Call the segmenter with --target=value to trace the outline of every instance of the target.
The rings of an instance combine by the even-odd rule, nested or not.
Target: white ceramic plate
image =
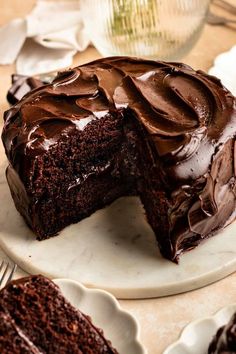
[[[39,242],[16,210],[5,179],[5,163],[0,168],[0,248],[23,269],[32,274],[43,274],[51,278],[67,278],[75,280],[87,286],[107,290],[119,298],[146,298],[174,294],[198,288],[220,279],[236,270],[236,222],[211,239],[204,242],[194,250],[183,255],[178,266],[165,259],[160,255],[153,232],[146,221],[143,209],[138,199],[134,197],[119,199],[110,206],[95,213],[90,217],[78,223],[65,228],[58,236]]]
[[[195,321],[189,324],[183,331],[178,341],[173,344],[166,349],[163,354],[207,354],[208,348],[211,341],[213,337],[216,333],[219,328],[227,323],[236,310],[236,303],[225,307],[212,316],[203,318]]]
[[[59,286],[63,294],[70,302],[74,306],[84,313],[90,316],[94,325],[103,329],[105,337],[110,340],[119,353],[120,354],[146,354],[146,351],[139,341],[139,329],[138,324],[134,318],[127,312],[121,309],[119,304],[115,298],[105,291],[94,289],[88,289],[77,282],[67,279],[54,279],[53,281]]]
[[[236,97],[236,64],[235,66],[236,60],[236,46],[233,46],[229,51],[222,53],[215,58],[213,67],[209,69],[209,74],[213,75],[219,78],[222,82],[225,87],[227,87]]]

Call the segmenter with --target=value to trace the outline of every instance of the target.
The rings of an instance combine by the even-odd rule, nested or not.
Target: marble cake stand
[[[157,248],[154,235],[145,218],[143,210],[138,198],[132,197],[119,199],[111,205],[79,223],[66,228],[58,236],[45,241],[36,241],[32,232],[28,228],[14,206],[5,178],[5,163],[0,166],[0,245],[5,253],[27,272],[32,273],[40,273],[53,278],[68,278],[76,280],[88,286],[105,289],[109,291],[119,298],[145,298],[169,295],[187,291],[201,287],[220,279],[236,270],[236,223],[234,223],[216,236],[206,241],[196,249],[183,255],[178,266],[162,258]]]

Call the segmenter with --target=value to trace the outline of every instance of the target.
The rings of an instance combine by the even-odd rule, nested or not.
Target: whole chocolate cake
[[[218,330],[209,347],[208,354],[235,354],[236,352],[236,314],[234,314],[229,323]]]
[[[67,225],[77,222],[122,196],[137,195],[141,198],[148,221],[153,229],[163,256],[175,261],[182,252],[191,249],[233,221],[236,215],[236,120],[235,99],[229,91],[222,86],[219,80],[200,71],[195,71],[185,64],[150,61],[125,57],[112,57],[95,61],[58,74],[52,83],[36,88],[5,113],[5,122],[2,137],[9,163],[7,178],[16,207],[40,240],[55,235]]]
[[[95,327],[91,322],[90,318],[76,309],[65,299],[57,285],[45,277],[39,275],[20,279],[9,283],[4,289],[0,291],[0,350],[1,354],[65,354],[69,353],[78,354],[118,354],[109,341],[104,338],[102,330]]]

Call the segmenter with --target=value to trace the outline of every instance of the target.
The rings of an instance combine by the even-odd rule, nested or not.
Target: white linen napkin
[[[0,64],[12,64],[16,59],[16,70],[18,74],[29,75],[34,75],[52,71],[56,71],[71,65],[73,56],[76,52],[85,50],[89,43],[89,39],[85,32],[82,17],[80,6],[78,0],[37,0],[36,5],[30,14],[23,19],[15,19],[6,25],[0,28]]]
[[[236,64],[235,66],[236,60],[236,45],[229,50],[229,51],[221,53],[215,58],[213,67],[209,69],[208,73],[217,77],[221,80],[224,86],[228,89],[236,96]]]

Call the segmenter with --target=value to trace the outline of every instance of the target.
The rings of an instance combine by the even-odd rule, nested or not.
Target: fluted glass
[[[81,0],[83,15],[87,31],[91,40],[100,53],[105,56],[120,55],[125,55],[143,57],[152,59],[169,60],[178,60],[188,52],[198,39],[204,24],[209,5],[210,0]]]

